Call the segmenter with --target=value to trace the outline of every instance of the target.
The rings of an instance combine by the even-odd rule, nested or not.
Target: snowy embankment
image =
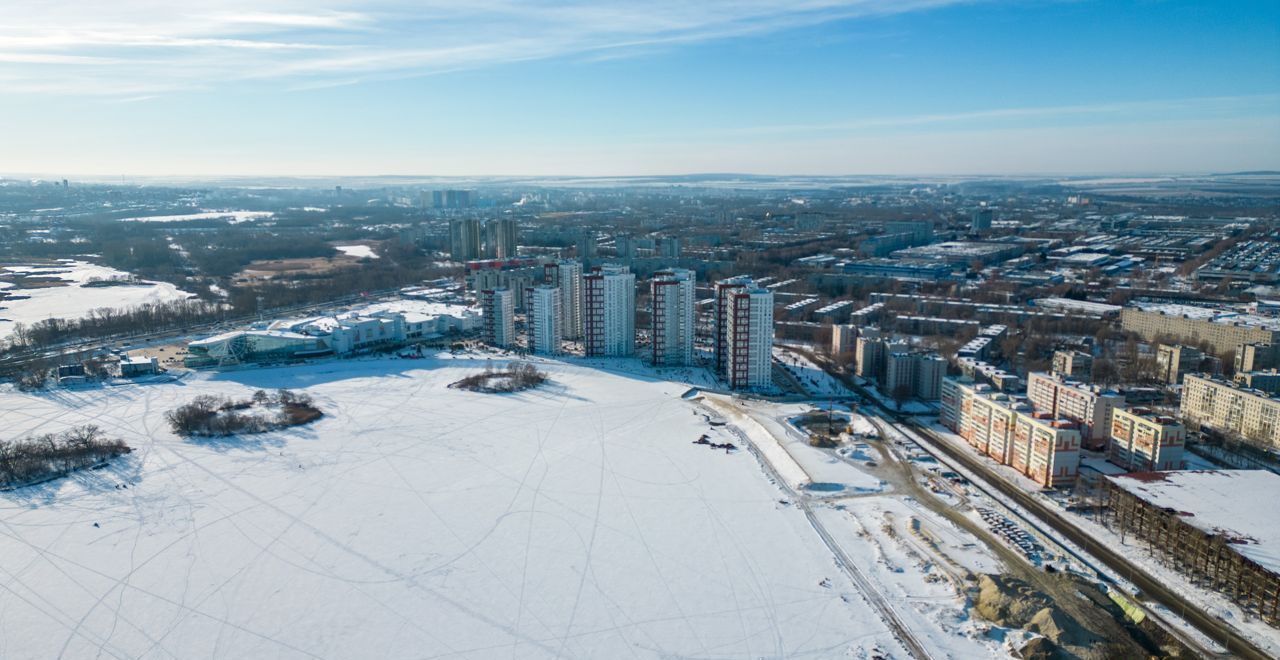
[[[798,490],[816,484],[828,492],[840,492],[845,494],[879,492],[887,487],[881,480],[839,459],[834,452],[810,446],[806,435],[786,420],[814,410],[807,404],[776,404],[753,400],[746,405],[740,405],[731,397],[720,395],[707,395],[708,403],[746,433],[751,441],[792,489]]]
[[[697,406],[680,398],[687,386],[549,363],[550,384],[515,395],[476,394],[446,387],[486,361],[431,359],[330,362],[299,367],[201,374],[179,383],[29,394],[0,390],[0,426],[15,437],[93,422],[138,450],[108,467],[0,496],[0,585],[0,653],[7,657],[494,657],[865,657],[903,654],[883,622],[860,600],[840,597],[854,590],[798,508],[784,505],[748,452],[727,453],[691,443],[704,432],[726,442],[731,434],[710,426]],[[163,413],[201,393],[236,397],[281,386],[308,393],[327,414],[310,426],[244,438],[186,441],[170,433]]]
[[[746,433],[752,443],[788,487],[795,491],[814,481],[800,464],[762,424],[754,415],[750,414],[746,408],[735,403],[731,396],[707,394],[706,398],[709,405],[727,419],[729,423]]]

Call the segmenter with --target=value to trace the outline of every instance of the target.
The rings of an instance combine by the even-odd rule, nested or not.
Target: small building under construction
[[[1106,477],[1107,524],[1123,538],[1130,537],[1146,544],[1155,556],[1199,585],[1224,594],[1241,608],[1275,627],[1280,627],[1280,520],[1271,504],[1280,500],[1280,475],[1264,470],[1199,470],[1195,471],[1139,472]]]

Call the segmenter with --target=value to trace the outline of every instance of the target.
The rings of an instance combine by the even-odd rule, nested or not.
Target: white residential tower
[[[550,285],[540,285],[529,289],[527,296],[529,303],[526,326],[528,347],[531,352],[542,354],[557,354],[561,352],[561,343],[562,339],[561,328],[562,321],[560,288]]]
[[[651,352],[652,364],[660,366],[685,366],[693,364],[695,309],[695,289],[696,273],[686,269],[673,269],[656,272],[650,286],[651,300]]]

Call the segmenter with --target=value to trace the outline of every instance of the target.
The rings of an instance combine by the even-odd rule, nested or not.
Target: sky
[[[653,0],[625,2],[378,0],[5,0],[0,3],[0,173],[74,175],[649,175],[722,172],[799,175],[1193,173],[1280,169],[1280,2],[1145,0]]]

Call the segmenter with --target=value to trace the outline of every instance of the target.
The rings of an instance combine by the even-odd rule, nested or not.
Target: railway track
[[[872,607],[911,656],[920,660],[931,660],[933,656],[902,620],[892,605],[858,567],[830,534],[814,512],[810,498],[792,488],[757,449],[744,431],[731,423],[728,428],[736,435],[741,443],[752,454],[768,475],[804,513],[809,523],[834,557],[837,565],[857,588],[862,596]]]
[[[943,455],[982,477],[986,486],[1007,497],[1028,512],[1034,521],[1088,553],[1089,557],[1076,556],[1087,564],[1096,564],[1089,559],[1095,558],[1114,574],[1121,576],[1142,591],[1144,599],[1157,603],[1177,614],[1205,635],[1226,649],[1225,656],[1200,648],[1179,631],[1171,629],[1170,633],[1196,648],[1204,657],[1236,657],[1254,660],[1272,660],[1273,656],[1267,653],[1219,619],[1207,613],[1135,564],[1080,529],[1018,486],[1010,483],[991,471],[979,458],[957,449],[934,435],[932,431],[887,406],[860,386],[833,372],[828,363],[806,353],[810,360],[832,376],[838,378],[881,412],[887,421],[910,432],[920,446],[935,457]],[[1104,581],[1112,581],[1105,573],[1098,571]]]
[[[832,537],[813,512],[810,502],[803,498],[797,501],[815,531],[835,557],[837,564],[855,585],[880,616],[893,631],[895,635],[913,657],[926,660],[933,657],[899,617],[894,609]]]
[[[976,457],[967,455],[933,436],[931,430],[909,422],[902,422],[904,426],[929,439],[929,451],[943,454],[978,474],[984,475],[989,485],[1031,513],[1036,520],[1083,550],[1106,566],[1112,572],[1123,577],[1141,590],[1147,599],[1160,604],[1179,615],[1202,632],[1227,649],[1227,657],[1237,657],[1261,660],[1269,660],[1274,657],[1257,647],[1216,618],[1204,612],[1136,565],[1114,552],[1098,540],[1084,532],[1044,504],[1016,486],[990,474]],[[1110,581],[1103,572],[1103,579]]]

